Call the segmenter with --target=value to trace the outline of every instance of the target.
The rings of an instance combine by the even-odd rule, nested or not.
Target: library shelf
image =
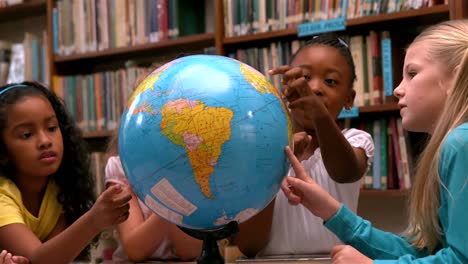
[[[364,189],[366,190],[361,190],[360,195],[360,199],[369,199],[388,198],[408,198],[410,193],[410,190],[391,189],[385,190],[380,190]]]
[[[414,10],[410,10],[384,14],[367,16],[356,18],[348,19],[346,23],[347,28],[362,26],[370,26],[374,24],[385,22],[391,22],[399,20],[414,19],[414,18],[421,19],[426,19],[441,20],[449,17],[449,6],[441,4],[430,7]],[[226,38],[223,39],[223,44],[231,46],[251,42],[278,39],[297,36],[297,28],[289,28],[287,29],[260,33]]]
[[[103,138],[107,138],[113,135],[114,131],[106,130],[102,130],[100,131],[89,131],[83,132],[83,138],[86,139],[92,139]]]
[[[223,43],[226,45],[234,45],[247,42],[254,42],[260,40],[264,40],[277,39],[287,37],[296,36],[297,34],[297,29],[295,28],[288,28],[288,29],[272,31],[265,32],[254,34],[224,38]]]
[[[389,103],[391,104],[387,104],[375,105],[369,106],[359,107],[359,113],[374,113],[393,112],[397,111],[400,109],[396,103]]]
[[[18,4],[4,7],[0,9],[0,23],[4,22],[8,22],[24,18],[44,15],[45,17],[46,13],[47,5],[45,0],[31,0],[23,3]]]
[[[442,4],[440,5],[435,5],[430,7],[413,10],[409,10],[392,13],[388,13],[384,14],[367,16],[360,17],[347,20],[347,27],[354,26],[366,25],[375,23],[386,22],[391,22],[396,20],[416,18],[432,17],[433,18],[436,16],[444,16],[449,17],[449,6]]]
[[[176,39],[164,40],[163,41],[127,47],[116,48],[95,52],[91,52],[80,54],[76,54],[64,56],[54,56],[53,62],[58,63],[62,63],[75,62],[85,60],[100,59],[116,57],[121,55],[132,56],[141,53],[147,53],[151,51],[157,51],[158,53],[169,50],[175,50],[189,46],[192,48],[200,47],[200,48],[214,45],[215,39],[214,33],[205,33],[201,34],[180,37]]]

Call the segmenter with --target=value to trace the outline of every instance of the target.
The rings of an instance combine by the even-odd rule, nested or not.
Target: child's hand
[[[304,74],[302,68],[298,67],[292,67],[285,65],[268,71],[270,75],[282,74],[283,76],[282,82],[283,86],[283,95],[289,103],[288,106],[291,110],[293,118],[303,127],[301,129],[306,131],[315,129],[315,121],[319,118],[324,117],[329,115],[327,108],[321,98],[322,93],[320,88],[314,88],[309,85],[309,81]],[[319,84],[312,84],[318,87],[321,85]]]
[[[301,156],[310,144],[312,139],[312,137],[305,132],[298,132],[293,135],[294,145],[294,155],[300,159]]]
[[[120,184],[115,184],[110,187],[101,194],[98,198],[96,202],[93,206],[90,211],[93,217],[95,226],[100,230],[102,230],[111,226],[119,224],[127,219],[129,215],[129,202],[132,197],[130,192],[127,188],[123,188]]]
[[[13,256],[10,252],[9,254],[6,250],[2,250],[0,254],[0,264],[28,264],[29,262],[30,261],[26,258],[21,256]]]
[[[333,248],[331,253],[332,263],[337,264],[359,263],[362,264],[372,264],[373,260],[367,257],[351,246],[347,245],[338,245]]]
[[[299,99],[299,95],[298,91],[293,88],[296,87],[304,87],[308,85],[303,75],[302,69],[298,67],[291,67],[287,65],[283,65],[274,69],[269,70],[267,74],[274,75],[282,74],[282,85],[283,83],[282,92],[283,97],[287,99],[290,102],[294,101]]]
[[[286,147],[286,153],[293,169],[294,169],[296,177],[291,177],[289,176],[284,179],[282,183],[281,188],[291,205],[303,204],[310,212],[326,221],[327,220],[336,214],[340,207],[340,203],[336,200],[312,179],[304,169],[289,147]]]

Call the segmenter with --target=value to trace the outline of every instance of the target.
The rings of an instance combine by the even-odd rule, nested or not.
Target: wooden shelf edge
[[[104,51],[84,53],[85,54],[76,54],[65,56],[60,56],[54,55],[54,63],[60,63],[76,61],[88,59],[95,59],[99,58],[110,57],[123,54],[140,52],[149,51],[157,49],[163,49],[172,48],[188,45],[214,45],[214,33],[204,33],[195,35],[181,37],[176,39],[166,40],[158,42],[145,44],[131,47],[125,47],[110,49]]]
[[[392,13],[359,17],[360,18],[354,18],[347,20],[346,25],[348,27],[352,27],[381,22],[417,17],[429,15],[438,14],[449,13],[449,5],[437,5],[430,7],[413,10],[409,10]],[[222,43],[225,45],[233,45],[248,42],[252,42],[262,40],[272,39],[291,36],[297,36],[297,28],[288,28],[288,29],[273,31],[241,36],[224,38]]]
[[[410,190],[391,189],[387,190],[369,190],[365,189],[360,191],[360,199],[365,198],[405,198],[409,197],[410,191]]]
[[[383,22],[387,21],[389,22],[393,20],[412,18],[417,17],[429,15],[438,14],[449,13],[449,6],[442,4],[440,5],[436,5],[429,7],[413,10],[409,10],[392,13],[380,14],[381,15],[365,16],[351,19],[347,20],[347,26],[357,26],[365,24]]]
[[[265,32],[254,34],[232,37],[224,38],[222,42],[226,45],[230,45],[247,42],[252,42],[257,40],[261,40],[277,38],[292,36],[297,35],[297,28],[290,28],[288,29],[280,30]]]
[[[23,3],[4,7],[0,9],[0,22],[5,22],[20,19],[26,17],[36,16],[41,15],[46,15],[46,11],[47,5],[45,0],[31,0]]]
[[[371,113],[386,112],[390,112],[397,111],[400,109],[396,103],[392,103],[390,104],[385,104],[369,106],[359,107],[359,113]]]
[[[102,138],[106,138],[110,137],[114,135],[114,131],[104,130],[102,131],[89,131],[83,132],[83,138],[86,139]]]

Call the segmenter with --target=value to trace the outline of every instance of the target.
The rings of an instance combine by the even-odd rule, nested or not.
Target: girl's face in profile
[[[421,41],[411,44],[407,51],[405,58],[403,72],[403,78],[400,84],[394,91],[394,95],[399,98],[400,113],[402,120],[403,127],[410,131],[432,133],[434,125],[443,107],[447,97],[447,90],[451,87],[454,74],[447,71],[446,67],[443,67],[442,63],[431,58],[428,52],[428,43],[424,41]]]

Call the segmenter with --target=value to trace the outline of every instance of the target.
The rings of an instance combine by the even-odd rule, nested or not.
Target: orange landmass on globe
[[[194,174],[195,180],[199,185],[204,196],[213,200],[213,197],[209,184],[209,180],[217,163],[222,151],[222,145],[231,137],[231,129],[230,125],[233,115],[232,110],[222,107],[207,107],[202,101],[191,101],[187,99],[179,99],[165,104],[161,110],[162,118],[160,125],[163,136],[164,135],[175,144],[184,147],[187,152]]]

